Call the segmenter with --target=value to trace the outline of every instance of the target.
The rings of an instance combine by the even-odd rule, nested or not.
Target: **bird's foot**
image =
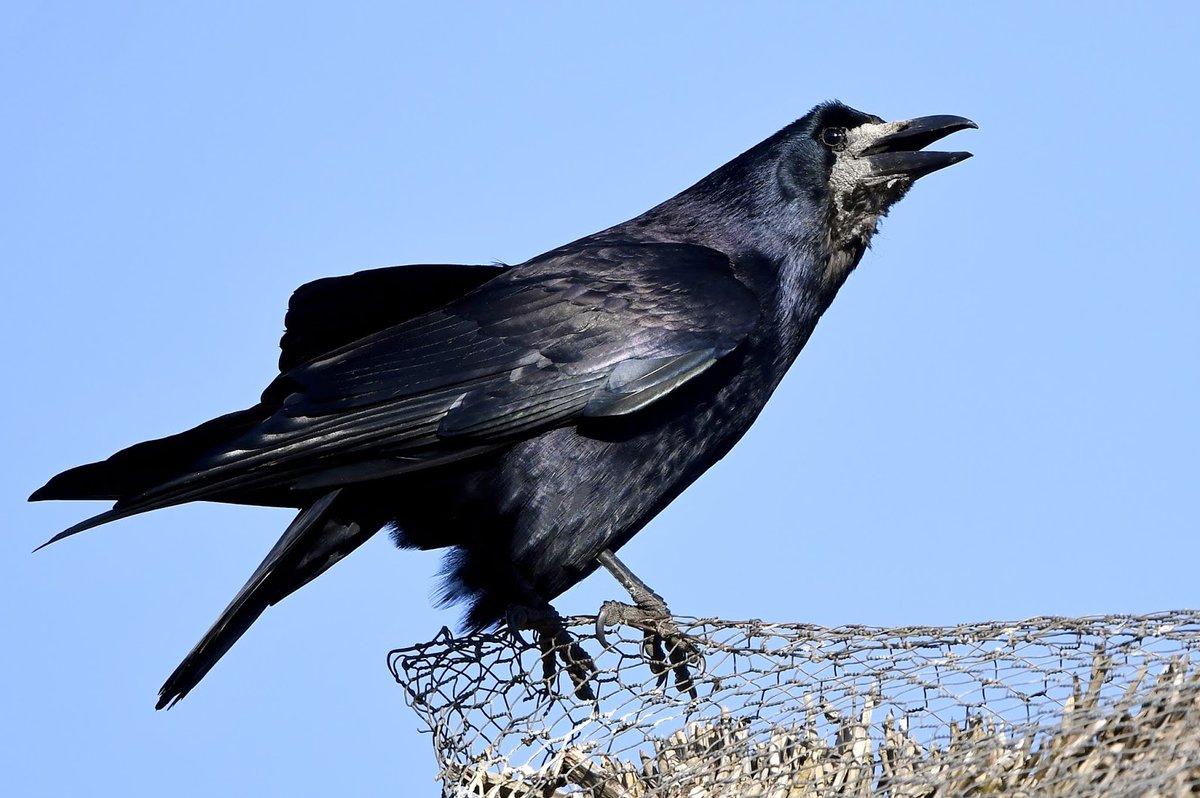
[[[642,652],[661,688],[673,673],[677,688],[695,700],[697,693],[690,666],[695,665],[703,671],[703,657],[697,644],[681,632],[662,597],[651,589],[607,548],[597,555],[597,560],[627,590],[634,601],[633,605],[616,602],[605,602],[596,618],[596,637],[605,646],[604,629],[606,625],[622,624],[641,629],[644,633]]]
[[[673,675],[676,688],[694,700],[698,697],[691,665],[703,670],[703,658],[698,644],[679,629],[665,603],[654,599],[636,604],[608,601],[603,604],[596,618],[596,638],[607,647],[604,630],[606,626],[623,625],[639,629],[643,632],[642,654],[661,688],[665,686],[669,677]]]
[[[538,608],[522,606],[513,606],[508,609],[507,626],[511,634],[524,645],[529,645],[520,634],[521,630],[533,631],[536,635],[536,643],[541,653],[542,679],[548,685],[552,685],[560,664],[571,679],[575,696],[582,700],[592,701],[596,698],[590,683],[597,673],[594,661],[567,630],[560,615],[550,607]]]

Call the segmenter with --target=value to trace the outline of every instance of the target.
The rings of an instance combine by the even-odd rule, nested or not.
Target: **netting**
[[[670,686],[661,687],[641,653],[639,631],[610,632],[607,650],[586,634],[593,619],[573,618],[567,622],[596,660],[595,701],[577,699],[565,674],[553,685],[542,680],[539,653],[502,634],[455,638],[446,629],[431,642],[391,652],[388,662],[433,740],[445,795],[517,798],[580,796],[611,798],[730,796],[950,796],[963,795],[1143,796],[1200,795],[1200,612],[1185,611],[1135,617],[1047,618],[942,628],[817,627],[808,625],[677,619],[704,651],[703,667],[695,670],[696,700]]]

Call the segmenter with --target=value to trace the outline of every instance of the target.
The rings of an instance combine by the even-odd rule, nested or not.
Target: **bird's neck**
[[[693,199],[680,203],[683,194],[631,220],[598,234],[595,238],[697,244],[729,255],[740,278],[759,296],[764,305],[764,321],[770,329],[768,336],[779,342],[779,349],[774,354],[782,370],[791,364],[868,246],[869,236],[835,240],[827,233],[835,228],[830,224],[781,224],[778,215],[770,218],[748,206],[732,207],[727,202],[711,208]]]

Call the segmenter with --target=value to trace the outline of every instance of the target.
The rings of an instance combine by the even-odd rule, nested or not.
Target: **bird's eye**
[[[831,149],[835,151],[840,151],[845,148],[847,137],[847,132],[845,128],[839,127],[830,127],[822,130],[820,137],[823,144]]]

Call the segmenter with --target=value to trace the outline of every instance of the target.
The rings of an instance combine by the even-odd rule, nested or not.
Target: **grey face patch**
[[[836,154],[829,178],[829,183],[832,206],[832,224],[830,230],[830,246],[834,252],[860,251],[868,245],[877,228],[878,223],[890,206],[900,199],[912,184],[912,179],[894,175],[880,176],[874,172],[870,160],[864,153],[881,139],[905,129],[906,121],[868,123],[847,130],[845,146]],[[834,258],[831,262],[831,273],[835,264],[842,264],[844,269],[851,262],[845,258]],[[837,279],[845,274],[829,274],[828,279]]]

